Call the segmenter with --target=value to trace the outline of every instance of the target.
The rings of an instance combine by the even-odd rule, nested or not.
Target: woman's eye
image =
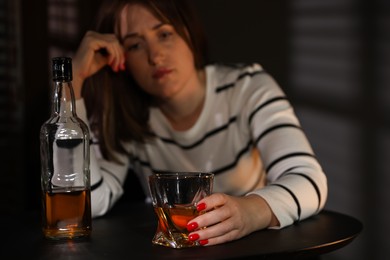
[[[172,36],[174,34],[170,32],[164,32],[166,31],[162,32],[161,32],[159,36],[160,36],[161,39],[166,39]]]
[[[140,49],[141,45],[140,43],[135,43],[133,44],[129,44],[126,49],[129,51],[134,51]]]

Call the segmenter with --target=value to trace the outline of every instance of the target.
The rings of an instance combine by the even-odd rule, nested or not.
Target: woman
[[[95,140],[95,153],[91,153],[91,175],[93,216],[104,215],[122,195],[124,182],[129,167],[136,173],[148,197],[147,178],[154,171],[206,171],[215,173],[214,194],[202,200],[197,208],[208,212],[188,222],[189,238],[203,245],[215,245],[240,238],[254,231],[266,228],[282,228],[319,212],[324,206],[327,195],[326,178],[284,93],[271,77],[258,64],[230,66],[218,64],[206,64],[204,44],[201,32],[187,2],[182,0],[115,0],[102,6],[96,31],[87,32],[73,60],[74,74],[74,86],[79,116],[88,121]]]

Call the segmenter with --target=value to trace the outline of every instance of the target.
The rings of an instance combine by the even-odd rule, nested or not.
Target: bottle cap
[[[68,57],[56,57],[52,59],[53,81],[72,81],[72,59]]]

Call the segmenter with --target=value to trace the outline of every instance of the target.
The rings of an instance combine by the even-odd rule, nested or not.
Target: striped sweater
[[[318,162],[294,112],[284,93],[274,80],[258,64],[229,66],[220,64],[206,65],[206,99],[201,115],[193,127],[186,131],[175,131],[158,108],[151,108],[150,125],[156,138],[144,144],[128,143],[127,148],[131,153],[130,158],[120,155],[126,163],[119,165],[105,160],[98,156],[98,148],[91,149],[91,164],[92,202],[93,216],[104,215],[123,194],[123,184],[130,166],[138,176],[146,195],[149,196],[147,177],[154,171],[202,171],[215,173],[214,192],[221,192],[240,197],[249,194],[257,194],[265,199],[279,221],[281,228],[317,213],[323,208],[327,197],[327,180]],[[82,119],[87,120],[83,100],[79,100],[76,105],[78,114]]]

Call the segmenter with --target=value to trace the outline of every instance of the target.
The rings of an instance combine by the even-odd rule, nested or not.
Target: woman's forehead
[[[124,6],[120,13],[119,22],[119,35],[122,37],[127,34],[132,33],[136,33],[142,28],[154,28],[156,25],[161,23],[161,20],[156,17],[149,9],[142,5],[138,4],[128,4]]]

